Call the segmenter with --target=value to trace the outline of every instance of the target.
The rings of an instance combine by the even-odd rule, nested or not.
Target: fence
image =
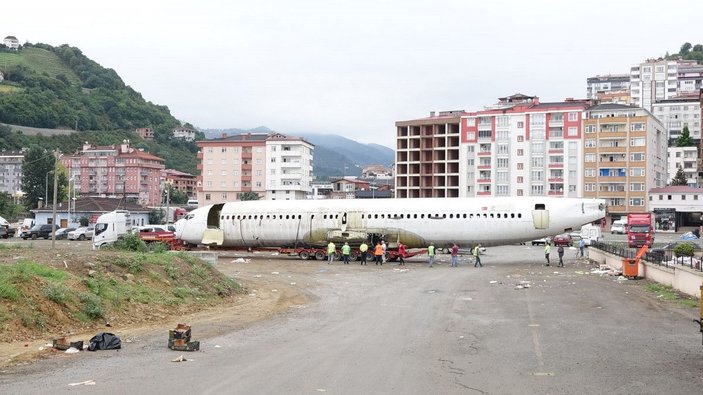
[[[684,256],[680,257],[676,257],[671,251],[656,249],[648,251],[642,259],[650,263],[665,267],[686,267],[693,270],[702,271],[701,258],[693,256],[689,257]],[[601,242],[592,242],[590,248],[596,248],[602,251],[625,258],[633,259],[639,248],[629,248],[622,244],[618,244]]]

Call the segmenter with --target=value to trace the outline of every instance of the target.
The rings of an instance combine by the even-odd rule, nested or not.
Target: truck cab
[[[629,247],[634,248],[632,247],[638,248],[646,245],[651,247],[654,241],[654,234],[653,217],[651,213],[630,213],[627,217],[627,238]]]

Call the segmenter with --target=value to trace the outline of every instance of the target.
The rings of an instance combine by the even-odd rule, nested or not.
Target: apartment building
[[[669,185],[677,173],[679,168],[683,169],[689,187],[698,187],[699,183],[698,164],[699,158],[697,145],[690,147],[670,147],[667,149],[668,153],[667,158],[667,185]]]
[[[461,183],[464,196],[537,196],[580,197],[582,178],[581,164],[582,146],[581,142],[583,113],[592,101],[567,99],[562,102],[540,102],[538,97],[518,94],[498,99],[498,103],[475,113],[470,113],[462,117]]]
[[[266,199],[284,200],[303,199],[311,190],[313,146],[305,140],[276,133],[247,133],[233,136],[224,135],[218,139],[198,141],[200,163],[197,165],[201,173],[198,177],[197,195],[201,205],[226,202],[239,199],[242,193],[253,192]]]
[[[24,157],[24,153],[21,151],[8,151],[2,150],[0,153],[0,193],[4,193],[15,197],[22,188],[21,184],[22,178],[22,165]]]
[[[60,158],[61,164],[68,169],[70,179],[74,180],[75,191],[83,196],[102,197],[123,197],[130,198],[142,205],[158,205],[161,201],[160,176],[165,167],[163,159],[138,149],[131,147],[129,140],[124,140],[121,145],[103,146],[97,146],[90,144],[85,144],[80,152],[73,155],[64,155]]]
[[[176,190],[185,193],[190,198],[195,199],[197,195],[197,177],[188,173],[178,171],[174,169],[165,169],[162,173],[161,177],[165,183],[169,184]]]
[[[466,114],[462,111],[444,111],[439,113],[431,112],[429,117],[420,119],[396,122],[396,168],[395,189],[397,198],[465,197],[460,184],[461,117]]]
[[[650,59],[643,63],[631,67],[630,72],[630,91],[632,104],[650,110],[652,109],[652,105],[658,100],[670,99],[677,96],[684,91],[691,91],[696,84],[696,71],[699,67],[696,61],[674,60],[658,60]],[[682,78],[681,83],[685,88],[680,87],[679,82],[679,74]]]
[[[313,169],[313,158],[314,146],[305,140],[300,138],[288,136],[278,133],[270,135],[266,141],[266,150],[268,157],[266,164],[266,200],[297,200],[306,199],[306,195],[312,191]]]
[[[190,128],[184,127],[178,127],[173,129],[172,130],[172,136],[177,139],[181,139],[187,141],[194,141],[195,139],[196,130]]]
[[[688,127],[690,138],[697,140],[701,140],[701,103],[699,91],[692,94],[681,95],[667,99],[657,100],[652,106],[652,114],[662,122],[667,130],[667,136],[669,141],[669,145],[674,145],[675,141],[681,134],[684,127]]]
[[[664,187],[666,180],[666,163],[667,145],[666,130],[663,124],[648,111],[641,108],[617,104],[600,104],[587,109],[584,122],[584,153],[583,157],[584,177],[584,197],[602,198],[607,200],[610,220],[632,212],[649,212],[647,193],[650,189]]]
[[[615,102],[621,102],[621,104],[629,104],[630,96],[630,74],[609,74],[607,75],[599,75],[587,78],[587,91],[586,98],[602,101]]]

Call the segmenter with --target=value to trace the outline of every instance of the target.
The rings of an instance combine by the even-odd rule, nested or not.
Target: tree
[[[685,55],[689,53],[692,47],[691,43],[687,42],[681,46],[680,53],[681,55]]]
[[[165,216],[163,211],[159,209],[154,209],[149,212],[149,223],[152,224],[160,224],[164,223],[165,217]]]
[[[168,193],[169,203],[179,205],[186,204],[189,199],[188,195],[184,192],[180,191],[176,189],[170,184],[166,184],[167,191],[166,188],[163,192],[163,197],[165,202],[166,198],[166,194]]]
[[[678,138],[676,141],[676,147],[690,147],[695,146],[695,144],[692,139],[691,139],[689,130],[687,124],[683,129],[682,133]]]
[[[255,192],[246,192],[239,194],[239,200],[243,201],[256,200],[260,200],[260,196]]]
[[[671,183],[672,186],[686,186],[688,185],[687,180],[687,178],[682,168],[680,167],[679,167],[675,176],[672,180]]]
[[[697,44],[693,46],[693,51],[696,52],[703,52],[703,45],[699,44]]]
[[[44,200],[46,194],[49,201],[53,199],[53,193],[48,195],[47,191],[53,190],[53,178],[50,174],[54,167],[55,158],[53,154],[44,149],[37,146],[32,146],[25,154],[22,166],[23,175],[22,180],[22,190],[25,194],[25,207],[29,210],[36,208],[39,200]]]

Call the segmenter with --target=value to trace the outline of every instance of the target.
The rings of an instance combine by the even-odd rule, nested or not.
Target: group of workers
[[[387,247],[385,241],[379,240],[373,250],[374,261],[376,265],[382,265],[385,263]],[[405,259],[407,252],[407,246],[399,241],[398,248],[397,257],[399,261],[398,266],[405,266]],[[369,246],[363,241],[359,247],[361,265],[367,265],[367,257],[369,253]],[[344,264],[349,264],[351,253],[351,247],[346,241],[341,248],[341,256]],[[335,260],[335,256],[337,252],[336,245],[331,240],[327,246],[328,264],[330,264]],[[480,259],[481,249],[481,245],[477,244],[471,251],[471,253],[475,259],[474,264],[475,267],[483,267]],[[429,257],[428,266],[433,268],[436,252],[436,248],[432,242],[427,248],[427,252]],[[451,267],[458,267],[458,256],[459,248],[457,244],[454,244],[451,249]]]

